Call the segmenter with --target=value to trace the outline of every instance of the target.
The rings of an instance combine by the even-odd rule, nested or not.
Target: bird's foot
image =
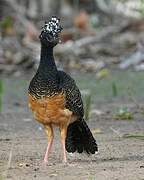
[[[42,163],[42,167],[45,168],[49,166],[52,166],[56,164],[54,162],[50,162],[47,160],[46,162],[45,159]]]
[[[65,158],[62,162],[63,167],[64,166],[68,166],[69,163],[68,162]]]
[[[77,164],[75,163],[69,163],[68,161],[64,162],[64,160],[62,164],[64,167],[73,167]]]
[[[62,161],[64,166],[67,166],[68,164],[68,162],[66,156],[65,155],[63,161]]]
[[[48,166],[48,160],[44,159],[42,163],[42,167],[45,168]]]

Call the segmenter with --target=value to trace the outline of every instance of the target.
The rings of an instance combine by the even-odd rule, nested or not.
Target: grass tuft
[[[119,120],[133,120],[134,119],[133,114],[133,113],[129,111],[127,107],[123,107],[119,109],[118,112],[114,115],[114,119]]]
[[[117,97],[118,95],[118,91],[117,86],[115,82],[112,82],[112,95],[113,97]]]
[[[0,113],[2,110],[2,100],[3,88],[3,82],[4,81],[0,80]]]
[[[90,117],[90,112],[92,101],[92,93],[90,93],[86,95],[85,100],[85,120],[88,121]]]

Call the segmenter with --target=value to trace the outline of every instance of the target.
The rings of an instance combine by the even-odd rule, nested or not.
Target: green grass
[[[141,140],[144,140],[144,134],[142,133],[138,133],[132,134],[134,133],[128,133],[130,134],[125,134],[124,133],[123,138],[133,138]]]
[[[110,76],[100,80],[97,79],[95,74],[84,74],[72,76],[75,78],[80,89],[89,89],[93,92],[94,98],[99,98],[104,97],[102,98],[115,97],[129,97],[129,91],[133,92],[131,94],[135,97],[144,97],[144,72],[140,72],[124,71],[112,71],[110,75]]]
[[[124,107],[120,107],[116,113],[114,114],[113,118],[117,120],[133,120],[134,118],[133,113],[129,111],[129,109],[127,107],[123,106]]]
[[[118,91],[117,86],[115,82],[112,82],[112,93],[113,97],[117,97],[118,95]]]
[[[84,100],[85,112],[85,120],[87,120],[88,121],[90,117],[90,113],[92,101],[92,93],[90,93],[86,95],[84,99],[86,100]]]

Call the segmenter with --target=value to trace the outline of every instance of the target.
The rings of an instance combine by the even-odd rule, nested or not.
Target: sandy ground
[[[1,114],[0,127],[0,174],[2,175],[7,174],[7,179],[17,180],[38,179],[38,180],[45,179],[83,179],[81,180],[95,179],[99,180],[104,179],[122,179],[131,180],[144,179],[144,141],[137,139],[126,139],[120,136],[123,134],[130,132],[143,132],[144,123],[143,119],[136,119],[131,122],[127,121],[121,121],[111,120],[107,118],[103,117],[94,119],[89,122],[90,127],[93,131],[98,143],[99,147],[99,154],[89,157],[82,155],[79,156],[78,154],[72,156],[68,154],[69,163],[66,167],[61,161],[62,158],[61,155],[59,139],[59,133],[56,129],[56,135],[53,150],[51,156],[49,160],[49,164],[46,168],[42,164],[43,155],[47,144],[47,140],[44,132],[39,125],[34,121],[32,119],[30,112],[25,110],[25,112],[22,108],[20,112],[9,112]],[[102,133],[96,134],[97,128],[101,130]],[[113,131],[114,130],[118,131],[118,134]]]
[[[144,132],[144,116],[136,112],[134,116],[134,120],[129,121],[123,120],[114,120],[112,117],[111,110],[115,107],[121,105],[116,102],[108,102],[100,105],[93,105],[93,108],[101,109],[105,113],[102,115],[95,115],[94,113],[88,123],[97,141],[99,148],[99,153],[90,157],[83,155],[74,154],[72,155],[68,154],[68,162],[67,166],[62,163],[61,146],[59,140],[59,132],[56,128],[56,133],[53,149],[50,157],[48,166],[44,167],[42,163],[43,157],[47,144],[47,138],[43,129],[37,122],[33,120],[31,112],[28,110],[25,99],[19,103],[19,99],[15,102],[6,96],[6,102],[4,105],[3,111],[0,117],[0,180],[26,180],[30,179],[43,180],[49,179],[58,180],[64,179],[65,180],[72,180],[76,179],[81,180],[144,180],[144,141],[139,139],[131,138],[123,138],[124,133],[129,133]],[[129,107],[133,109],[135,107]]]

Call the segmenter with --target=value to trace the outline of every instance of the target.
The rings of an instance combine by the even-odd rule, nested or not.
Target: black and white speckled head
[[[59,35],[62,29],[61,25],[60,24],[60,19],[54,16],[49,20],[51,21],[45,22],[45,24],[39,37],[40,37],[41,43],[46,46],[51,47],[57,46],[55,45],[59,43]]]

